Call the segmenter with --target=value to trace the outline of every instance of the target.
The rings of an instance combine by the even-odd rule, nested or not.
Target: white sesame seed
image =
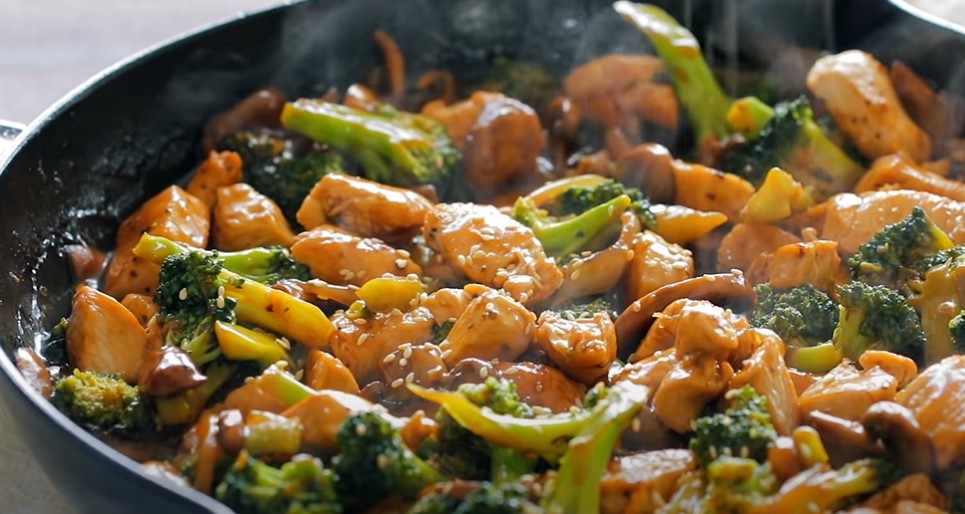
[[[488,377],[489,373],[488,367],[484,367],[479,370],[479,376],[484,379]]]
[[[360,270],[355,273],[355,276],[360,279],[364,278],[367,273],[367,271],[365,270]]]
[[[411,346],[407,347],[403,350],[403,357],[407,359],[411,358],[413,351]]]
[[[640,432],[641,428],[641,422],[639,417],[632,419],[631,426],[633,432]]]
[[[419,276],[417,274],[413,273],[410,273],[406,275],[406,278],[410,280],[419,280]]]
[[[346,274],[344,276],[346,281],[347,280],[353,280],[355,277],[355,273],[349,270],[348,270]]]
[[[393,308],[391,312],[392,315],[395,316],[402,316],[402,311],[398,308]]]
[[[179,292],[178,296],[181,301],[186,300],[188,295],[188,292],[186,288],[182,288]]]
[[[390,384],[392,388],[398,388],[402,386],[404,382],[405,381],[402,378],[396,379]]]
[[[357,346],[362,346],[370,336],[372,334],[366,333],[362,333],[359,337],[357,341]]]
[[[339,273],[340,276],[344,277],[351,273],[352,273],[349,269],[343,268],[344,269],[340,269],[338,273]]]
[[[516,373],[520,370],[515,366],[510,366],[501,373],[504,375],[511,375]]]
[[[279,345],[280,346],[287,350],[291,350],[291,345],[290,341],[286,338],[285,337],[281,337],[277,339],[276,340],[276,341]]]
[[[642,309],[641,303],[635,302],[631,305],[633,312],[639,313]]]
[[[359,317],[361,318],[355,318],[354,323],[357,325],[364,325],[366,324],[366,320],[367,319]]]
[[[411,255],[409,251],[402,249],[398,249],[400,250],[397,250],[396,254],[403,258],[408,259]]]
[[[632,250],[628,250],[626,254],[627,258],[627,261],[631,261],[634,259],[635,255],[635,251],[631,249]]]
[[[529,293],[524,291],[519,294],[519,300],[522,304],[523,303],[527,302],[530,296],[530,294]]]
[[[390,353],[383,358],[382,362],[387,364],[393,362],[397,358],[396,354],[392,353]]]
[[[399,366],[402,367],[406,367],[408,364],[408,359],[405,358],[401,358],[399,361]]]
[[[579,269],[575,269],[577,270],[572,271],[570,275],[570,278],[575,281],[579,279],[580,275],[581,274]]]
[[[452,350],[446,350],[442,352],[441,357],[443,360],[447,360],[452,354]]]
[[[304,369],[299,369],[295,374],[296,379],[300,381],[301,380],[303,379],[304,375]]]
[[[486,310],[489,311],[494,311],[496,310],[495,306],[493,302],[487,302],[487,304],[485,306]]]
[[[407,265],[407,260],[405,259],[396,259],[395,262],[396,267],[400,269],[405,269]]]
[[[414,372],[411,372],[407,374],[405,378],[405,382],[411,384],[414,382],[415,377]]]
[[[225,308],[225,297],[223,296],[218,296],[216,300],[216,305],[218,309],[222,309]]]
[[[363,437],[366,433],[368,428],[364,425],[360,424],[355,426],[355,430],[356,434],[359,437]]]
[[[225,292],[225,289],[223,285],[220,285],[217,291],[217,295],[220,296],[224,296]]]

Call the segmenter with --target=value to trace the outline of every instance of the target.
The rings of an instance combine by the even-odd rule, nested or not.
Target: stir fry
[[[559,81],[533,64],[501,60],[482,84],[463,84],[443,69],[409,81],[402,52],[389,34],[377,32],[389,84],[359,83],[321,98],[288,99],[274,88],[257,92],[207,125],[203,145],[209,154],[184,183],[161,190],[122,222],[109,258],[90,248],[70,247],[78,282],[69,313],[41,349],[19,349],[17,363],[32,385],[78,423],[142,463],[146,472],[213,496],[241,514],[354,513],[564,514],[671,513],[965,513],[965,189],[955,99],[933,89],[910,68],[857,50],[819,57],[806,77],[808,94],[769,105],[756,97],[732,98],[718,84],[693,35],[657,7],[619,1],[614,9],[651,41],[657,55],[608,55],[586,62]],[[661,146],[667,133],[691,136],[694,144]]]

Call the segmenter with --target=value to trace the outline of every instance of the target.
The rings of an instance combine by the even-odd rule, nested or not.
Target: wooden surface
[[[0,0],[0,118],[27,123],[40,114],[51,104],[98,71],[143,48],[203,24],[232,16],[241,11],[276,4],[279,0]],[[4,408],[0,404],[0,512],[7,514],[75,514],[35,464],[29,450],[24,448],[10,423]]]

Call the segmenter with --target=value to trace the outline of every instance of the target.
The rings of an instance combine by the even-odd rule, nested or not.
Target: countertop
[[[51,104],[98,71],[143,48],[198,26],[234,15],[243,10],[256,9],[280,2],[273,0],[0,0],[0,118],[25,123],[38,116]],[[36,465],[29,450],[23,446],[2,405],[0,405],[0,494],[3,504],[0,510],[5,514],[75,514]]]

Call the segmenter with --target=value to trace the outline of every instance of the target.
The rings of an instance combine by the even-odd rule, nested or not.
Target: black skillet
[[[447,68],[468,79],[483,77],[492,58],[501,55],[538,62],[559,76],[578,63],[607,52],[647,50],[644,38],[618,20],[606,1],[580,0],[323,0],[278,7],[207,28],[124,61],[69,94],[27,128],[6,157],[0,156],[0,295],[0,391],[22,435],[52,482],[80,512],[159,514],[188,512],[226,513],[230,510],[197,492],[174,487],[141,474],[137,465],[73,424],[27,386],[10,360],[15,347],[38,344],[44,333],[66,311],[72,284],[60,246],[80,239],[108,249],[118,221],[141,201],[177,178],[199,160],[200,128],[207,119],[258,87],[271,84],[293,96],[317,94],[332,85],[343,88],[381,63],[371,34],[378,28],[397,36],[408,59],[410,76],[431,68]],[[953,27],[924,20],[882,0],[669,0],[660,3],[699,34],[712,61],[780,71],[788,83],[800,79],[802,59],[785,49],[795,44],[829,51],[854,47],[870,50],[886,62],[899,57],[940,86],[962,91],[965,37]],[[724,74],[725,86],[738,79]]]

